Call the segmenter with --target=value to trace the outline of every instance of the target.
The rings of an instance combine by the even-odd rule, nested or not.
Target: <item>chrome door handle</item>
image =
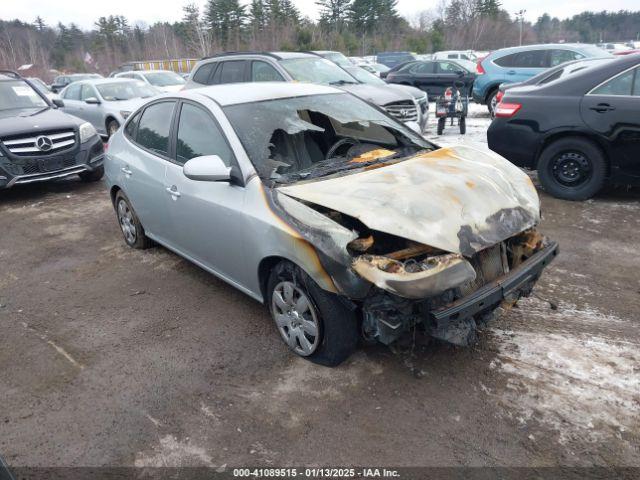
[[[591,107],[590,110],[592,110],[598,113],[604,113],[608,111],[614,111],[616,107],[614,107],[609,104],[604,103],[600,103],[595,106],[596,107]]]
[[[173,187],[166,187],[166,191],[175,198],[180,197],[181,195],[178,191],[176,186],[171,186]]]
[[[122,167],[121,170],[125,175],[130,176],[132,175],[132,171],[126,166],[124,167]]]

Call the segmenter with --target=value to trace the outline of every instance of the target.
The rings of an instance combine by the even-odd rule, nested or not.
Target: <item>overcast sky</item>
[[[182,6],[192,0],[64,0],[55,2],[51,0],[1,0],[0,18],[4,20],[17,19],[30,23],[39,14],[50,26],[60,21],[64,23],[74,22],[86,29],[91,28],[97,17],[102,15],[119,14],[128,18],[132,24],[140,20],[150,24],[159,21],[174,21],[182,17]],[[522,8],[527,10],[525,18],[533,22],[544,12],[561,18],[565,18],[586,10],[599,11],[605,9],[612,11],[624,9],[638,10],[640,6],[639,0],[608,0],[604,3],[600,0],[502,0],[502,6],[512,14]],[[402,16],[411,17],[420,11],[434,8],[438,2],[437,0],[399,0],[398,7]],[[303,14],[315,18],[317,14],[317,7],[314,0],[293,0]],[[194,0],[201,7],[207,0]],[[240,0],[244,3],[249,3],[249,0]]]

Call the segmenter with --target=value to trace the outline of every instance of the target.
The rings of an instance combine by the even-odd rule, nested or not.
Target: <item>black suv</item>
[[[39,92],[31,83],[14,72],[0,70],[0,189],[8,188],[14,185],[48,180],[78,174],[83,181],[99,181],[104,173],[103,163],[104,155],[103,143],[92,125],[57,109],[64,104],[59,99],[52,102]]]

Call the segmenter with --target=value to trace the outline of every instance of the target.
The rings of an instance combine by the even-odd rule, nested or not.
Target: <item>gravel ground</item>
[[[0,453],[12,466],[234,466],[243,465],[546,466],[640,466],[640,259],[638,255],[640,223],[640,190],[609,189],[590,202],[570,203],[542,195],[544,219],[540,229],[561,244],[561,255],[544,274],[533,297],[503,315],[486,330],[474,348],[459,348],[418,340],[415,345],[391,349],[379,346],[362,349],[336,370],[320,367],[288,354],[263,306],[161,247],[135,252],[124,245],[103,183],[88,185],[72,179],[0,192],[0,217],[4,226],[0,238],[0,369]],[[489,121],[483,107],[472,107],[466,139],[448,127],[440,143],[482,142]]]

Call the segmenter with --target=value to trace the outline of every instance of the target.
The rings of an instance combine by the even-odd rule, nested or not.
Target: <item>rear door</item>
[[[181,106],[175,134],[175,156],[167,166],[165,203],[172,222],[168,231],[170,242],[177,250],[221,275],[240,284],[246,284],[249,278],[245,267],[244,238],[245,217],[243,212],[245,193],[245,187],[225,182],[192,181],[183,174],[183,165],[192,158],[208,155],[218,155],[228,167],[236,165],[233,152],[221,127],[207,108],[197,103],[184,101]]]
[[[127,149],[119,159],[121,163],[121,170],[124,176],[122,185],[145,229],[149,233],[163,242],[167,242],[166,233],[172,224],[166,208],[166,196],[165,183],[166,167],[170,160],[170,131],[176,103],[175,99],[150,104],[144,109],[139,120],[134,117],[137,122],[137,127],[131,131],[128,123],[124,132],[134,144],[136,148]]]
[[[549,65],[549,59],[548,50],[538,49],[519,52],[508,55],[496,59],[492,62],[501,67],[502,70],[497,79],[509,83],[521,82],[545,70]]]
[[[436,62],[430,61],[419,62],[410,66],[407,73],[410,77],[413,85],[422,90],[427,91],[430,96],[438,94],[438,83],[436,79]]]
[[[584,96],[581,105],[581,114],[585,123],[592,129],[610,142],[612,164],[625,174],[640,177],[640,67],[635,67],[617,75],[600,85]]]
[[[77,83],[71,85],[63,92],[62,99],[64,103],[64,107],[63,110],[67,113],[82,118],[80,114],[80,109],[81,103],[80,98],[81,84]]]

